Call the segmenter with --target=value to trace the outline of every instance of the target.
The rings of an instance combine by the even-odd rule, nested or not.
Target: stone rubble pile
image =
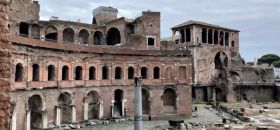
[[[99,125],[107,125],[117,123],[119,123],[131,120],[130,118],[107,118],[109,119],[99,120],[90,120],[86,122],[80,123],[64,124],[63,124],[59,126],[49,125],[49,129],[51,130],[52,129],[64,129],[62,130],[77,129],[83,128]]]

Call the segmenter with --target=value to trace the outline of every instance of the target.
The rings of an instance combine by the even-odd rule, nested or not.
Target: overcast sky
[[[57,16],[60,18],[58,19],[75,21],[80,18],[82,22],[91,23],[92,17],[92,10],[97,7],[102,5],[105,6],[112,6],[119,9],[119,17],[135,18],[141,15],[142,10],[161,11],[161,38],[171,36],[171,27],[189,20],[194,20],[206,22],[240,30],[240,48],[241,56],[245,58],[246,62],[251,61],[262,56],[263,54],[272,53],[280,55],[280,0],[107,0],[109,1],[103,0],[39,0],[41,7],[40,15],[42,20],[47,20],[52,16]]]

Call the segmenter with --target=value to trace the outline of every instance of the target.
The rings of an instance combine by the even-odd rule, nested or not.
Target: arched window
[[[204,28],[202,30],[202,43],[207,43],[207,30],[208,29]]]
[[[128,70],[128,79],[133,79],[134,77],[134,68],[133,67],[129,67]]]
[[[170,66],[168,66],[165,70],[165,74],[164,74],[166,79],[167,79],[169,80],[174,79],[174,72],[172,67]]]
[[[73,29],[69,28],[65,28],[67,29],[64,29],[63,34],[63,42],[66,43],[74,43],[74,37],[75,33]]]
[[[224,45],[224,32],[222,30],[220,33],[219,39],[221,47],[222,46]]]
[[[82,80],[83,78],[83,71],[82,73],[83,70],[81,66],[77,66],[75,69],[75,80]]]
[[[52,41],[56,42],[58,37],[58,31],[56,27],[52,26],[48,26],[46,29],[45,33],[46,35],[45,36],[45,40],[48,41]]]
[[[48,81],[54,81],[55,79],[55,66],[53,65],[49,65],[48,68]]]
[[[208,42],[209,44],[213,44],[213,31],[210,29],[208,32]]]
[[[102,39],[103,35],[100,31],[96,31],[94,34],[94,45],[101,45],[102,43]]]
[[[93,66],[89,68],[89,80],[95,80],[96,78],[96,71],[95,66],[94,68]]]
[[[122,79],[122,69],[120,67],[116,67],[115,70],[115,79]]]
[[[105,66],[103,66],[102,69],[102,79],[104,80],[108,80],[109,78],[109,71],[107,67]]]
[[[116,28],[110,28],[108,32],[107,33],[107,45],[115,45],[120,43],[121,41],[121,36],[119,30]]]
[[[148,77],[148,71],[146,67],[142,67],[141,70],[141,75],[142,79],[147,79]]]
[[[214,44],[218,44],[219,40],[218,41],[219,37],[217,29],[214,33]]]
[[[154,79],[160,79],[160,71],[159,67],[155,67],[153,71],[154,71]]]
[[[67,66],[63,66],[62,71],[62,80],[69,80],[69,67]]]
[[[22,63],[21,65],[20,63],[16,65],[15,79],[16,82],[20,82],[23,81],[23,68]]]
[[[33,73],[32,77],[32,81],[39,81],[39,72],[40,74],[39,69],[39,65],[37,64],[33,64],[32,67],[32,73],[33,71],[32,75]]]
[[[225,34],[225,46],[229,46],[229,33],[227,31]]]
[[[186,42],[191,42],[191,32],[190,28],[187,28],[186,31]]]
[[[79,34],[79,40],[81,44],[88,44],[89,32],[87,31],[88,30],[82,29]]]
[[[34,24],[33,26],[32,24],[31,31],[31,36],[36,39],[40,39],[40,26],[36,24]]]
[[[19,30],[19,34],[23,36],[28,36],[29,34],[29,24],[27,23],[21,22],[20,25]]]

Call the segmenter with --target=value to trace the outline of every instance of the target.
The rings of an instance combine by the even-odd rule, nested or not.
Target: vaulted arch
[[[107,33],[107,45],[115,45],[120,43],[121,42],[121,38],[120,31],[116,28],[112,27],[112,29],[111,27]]]

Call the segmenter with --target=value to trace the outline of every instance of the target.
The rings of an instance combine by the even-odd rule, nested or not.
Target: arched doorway
[[[150,113],[150,101],[149,100],[150,96],[148,90],[142,89],[142,111],[143,115],[149,115]]]
[[[83,29],[82,29],[79,34],[79,38],[80,44],[88,44],[89,32],[87,30]]]
[[[120,43],[121,41],[121,37],[120,33],[118,29],[113,27],[112,29],[111,27],[107,33],[107,45],[115,45]]]
[[[164,114],[175,114],[176,112],[176,93],[173,89],[169,88],[167,88],[166,90],[165,88],[163,95],[162,94],[163,106],[163,110]]]
[[[30,112],[30,126],[31,130],[38,130],[43,128],[43,121],[42,104],[42,100],[40,96],[39,95],[35,95],[31,97],[30,97],[28,101],[28,104]]]
[[[45,40],[48,41],[57,41],[58,36],[58,32],[57,28],[53,26],[50,26],[46,28],[45,35]]]
[[[102,39],[103,35],[100,31],[96,31],[98,32],[95,32],[93,38],[94,36],[94,45],[101,45],[102,43]]]
[[[114,106],[114,116],[117,117],[123,116],[123,99],[124,97],[123,90],[117,89],[116,91],[115,89],[114,96],[114,101],[115,99]]]
[[[72,102],[71,96],[70,94],[65,92],[65,93],[60,94],[60,96],[58,98],[58,105],[60,108],[60,122],[63,123],[71,123],[72,121],[72,110],[71,106]]]
[[[63,42],[66,43],[74,43],[74,37],[75,33],[73,29],[69,28],[65,28],[67,29],[64,29],[63,34]]]
[[[95,91],[90,91],[92,92],[88,93],[87,97],[88,109],[88,118],[89,120],[94,119],[98,119],[99,113],[99,102],[98,104],[99,94]]]

